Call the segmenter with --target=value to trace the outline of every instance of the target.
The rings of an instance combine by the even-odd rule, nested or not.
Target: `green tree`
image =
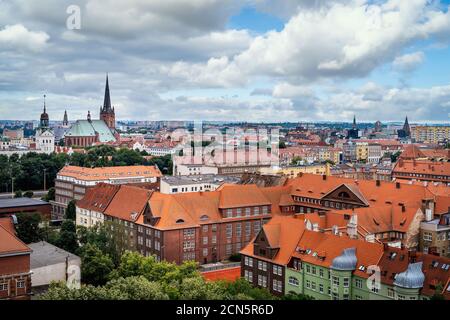
[[[83,283],[95,285],[102,285],[106,283],[110,273],[114,269],[114,265],[112,260],[110,256],[105,254],[96,246],[91,244],[88,244],[83,247],[81,257],[82,262],[81,271],[81,275]]]
[[[65,220],[62,224],[59,236],[56,241],[56,246],[57,246],[67,251],[75,254],[77,251],[79,246],[76,232],[76,228],[75,223],[71,220]]]
[[[38,213],[18,213],[17,216],[18,223],[16,227],[18,237],[24,242],[28,244],[29,243],[37,242],[41,240],[41,237],[39,225],[41,222],[41,215]]]
[[[69,219],[75,221],[76,219],[76,200],[72,200],[68,203],[65,214],[65,219]]]
[[[22,198],[23,196],[23,194],[21,190],[17,190],[16,192],[15,190],[14,198]]]
[[[54,201],[55,199],[55,189],[54,187],[50,187],[46,195],[42,198],[42,200],[47,202]]]
[[[32,191],[26,191],[23,195],[23,196],[28,198],[32,198],[34,194]]]
[[[294,165],[298,165],[300,161],[301,162],[303,160],[302,158],[298,156],[294,156],[291,161],[291,164]]]

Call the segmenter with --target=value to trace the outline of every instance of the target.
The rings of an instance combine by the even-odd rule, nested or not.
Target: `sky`
[[[103,102],[105,75],[109,74],[111,97],[118,120],[209,120],[232,121],[351,121],[354,114],[359,122],[377,121],[402,121],[407,115],[411,122],[450,122],[450,0],[172,0],[39,0],[0,0],[0,119],[37,120],[42,111],[43,95],[47,95],[47,109],[51,120],[61,120],[66,109],[70,120],[85,119],[89,110],[95,119]],[[79,22],[79,29],[68,28],[75,22]]]

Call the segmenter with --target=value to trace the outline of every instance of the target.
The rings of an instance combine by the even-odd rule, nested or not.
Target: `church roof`
[[[66,136],[71,137],[71,136],[78,137],[86,137],[95,136],[97,131],[99,135],[99,142],[112,142],[116,141],[112,131],[106,124],[103,120],[90,120],[92,121],[84,120],[77,120],[66,134]]]

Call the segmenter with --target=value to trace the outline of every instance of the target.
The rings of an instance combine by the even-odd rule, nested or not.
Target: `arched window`
[[[201,221],[204,221],[209,219],[209,216],[207,215],[202,215],[200,218]]]
[[[186,222],[182,219],[179,219],[175,222],[178,224],[179,224]]]

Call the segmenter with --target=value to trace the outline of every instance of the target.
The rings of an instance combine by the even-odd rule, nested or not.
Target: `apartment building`
[[[86,168],[74,166],[65,166],[57,175],[55,182],[55,201],[51,201],[52,207],[52,215],[54,220],[59,220],[63,218],[68,204],[71,200],[80,200],[84,197],[86,190],[102,182],[114,185],[127,184],[149,184],[156,183],[162,175],[157,166],[126,166],[114,167]]]
[[[392,172],[392,177],[396,179],[414,181],[437,182],[446,184],[450,184],[450,162],[441,162],[422,160],[405,160],[400,158],[394,168]]]
[[[427,253],[431,253],[438,254],[442,256],[450,257],[450,207],[449,209],[449,213],[442,215],[438,218],[434,219],[429,218],[422,222],[420,228],[420,251]]]
[[[169,194],[191,192],[211,191],[215,190],[224,184],[234,184],[239,183],[240,179],[237,177],[230,176],[216,175],[208,174],[210,175],[191,175],[169,176],[165,176],[160,179],[160,192],[162,193]]]
[[[421,142],[432,143],[437,144],[437,143],[450,140],[450,126],[416,126],[412,128],[411,137],[415,142]]]
[[[440,292],[446,299],[450,299],[449,276],[450,259],[403,249],[390,247],[386,245],[353,239],[345,235],[325,233],[317,230],[307,228],[303,220],[293,217],[275,217],[267,223],[253,241],[241,251],[241,275],[255,286],[266,288],[276,295],[281,295],[289,293],[305,294],[321,300],[410,300],[429,299],[440,288]]]

